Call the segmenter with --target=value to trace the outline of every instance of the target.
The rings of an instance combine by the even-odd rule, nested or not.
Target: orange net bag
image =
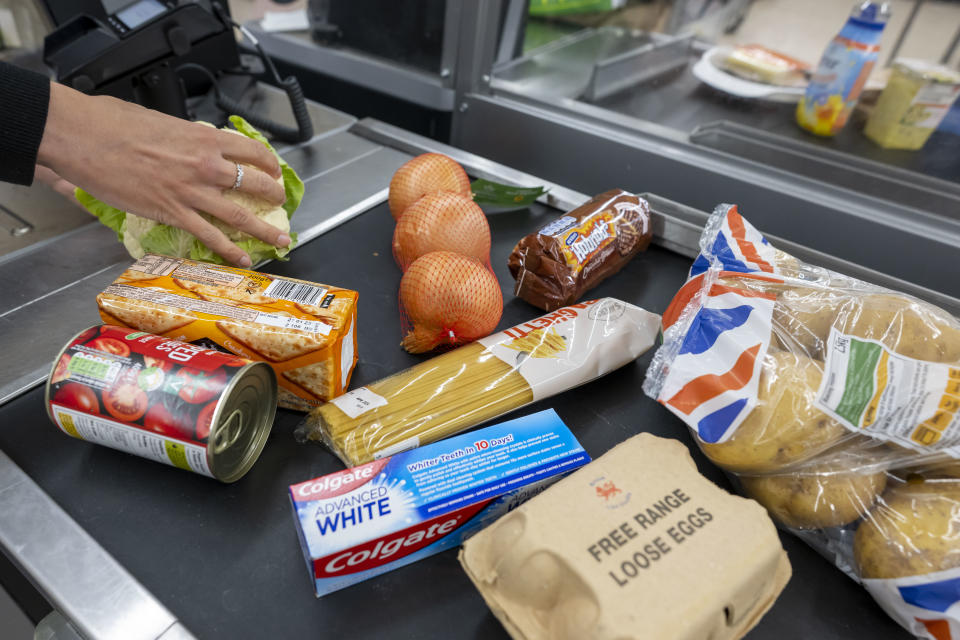
[[[451,251],[476,259],[484,264],[489,264],[491,237],[489,225],[481,208],[468,197],[450,192],[437,192],[423,196],[408,208],[396,226],[393,238],[393,254],[397,264],[405,271],[417,258],[434,251]]]
[[[391,180],[389,188],[388,203],[391,214],[398,221],[407,208],[424,195],[438,191],[447,191],[470,197],[471,191],[469,178],[461,166],[449,157],[435,153],[428,153],[413,158],[398,169]]]
[[[404,325],[403,347],[410,353],[423,353],[439,347],[451,347],[467,343],[488,335],[496,328],[502,315],[503,301],[500,285],[493,273],[478,260],[449,251],[438,251],[425,254],[413,262],[403,276],[400,286],[400,301]]]

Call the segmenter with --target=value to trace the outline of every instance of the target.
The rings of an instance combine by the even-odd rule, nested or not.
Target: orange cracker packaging
[[[236,268],[152,254],[146,254],[96,297],[100,314],[105,323],[134,328],[179,340],[216,348],[248,358],[267,362],[275,370],[279,383],[279,407],[305,411],[345,392],[357,358],[356,331],[356,309],[358,295],[355,291]]]

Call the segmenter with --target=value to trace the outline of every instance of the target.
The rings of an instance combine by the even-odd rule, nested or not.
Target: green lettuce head
[[[278,207],[239,191],[225,191],[223,196],[242,206],[259,218],[293,237],[290,247],[276,247],[251,236],[206,213],[200,214],[224,233],[227,237],[250,255],[253,264],[273,259],[285,260],[287,255],[296,242],[296,235],[290,232],[290,218],[301,202],[304,191],[304,184],[294,171],[275,151],[264,136],[238,115],[228,118],[238,133],[261,142],[277,156],[282,172],[281,180],[286,194],[286,203]],[[115,231],[131,255],[138,259],[146,253],[154,253],[221,264],[225,261],[187,231],[119,210],[100,201],[78,187],[74,193],[78,201],[105,225]]]

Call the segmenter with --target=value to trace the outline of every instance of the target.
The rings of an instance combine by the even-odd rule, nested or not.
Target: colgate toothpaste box
[[[552,408],[405,452],[289,487],[300,541],[318,597],[462,544],[464,540],[566,474],[590,462],[590,458]]]

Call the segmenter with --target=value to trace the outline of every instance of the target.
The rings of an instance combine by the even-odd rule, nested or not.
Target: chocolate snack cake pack
[[[620,189],[614,189],[596,196],[589,201],[520,240],[509,257],[508,266],[516,282],[514,294],[547,312],[576,302],[589,290],[620,269],[639,252],[646,249],[652,238],[649,204],[642,198]]]

